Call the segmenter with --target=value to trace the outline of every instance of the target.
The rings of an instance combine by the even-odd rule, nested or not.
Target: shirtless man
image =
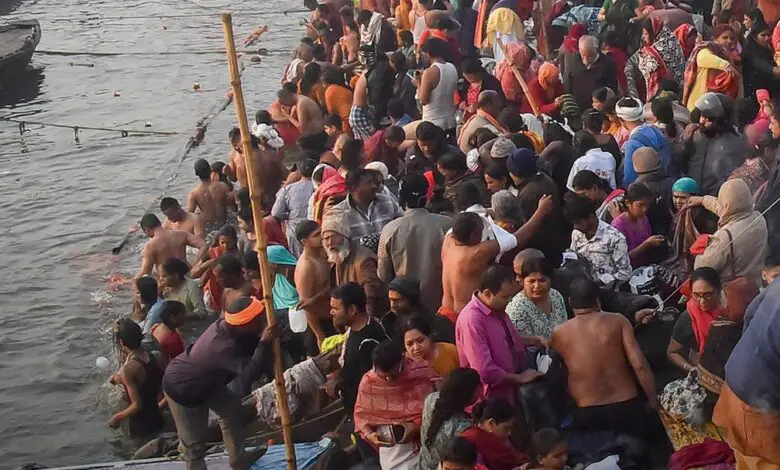
[[[176,230],[188,232],[198,237],[203,238],[202,228],[196,215],[182,209],[179,203],[175,198],[169,197],[164,197],[160,203],[160,210],[166,217],[162,224],[164,230]]]
[[[195,162],[195,172],[200,180],[200,184],[188,194],[188,211],[192,213],[199,209],[199,219],[201,227],[204,233],[208,233],[221,227],[226,223],[228,206],[234,206],[234,200],[228,185],[220,181],[214,182],[211,178],[211,167],[205,159],[200,159]]]
[[[302,95],[297,95],[282,87],[277,94],[281,107],[281,114],[283,118],[287,120],[300,130],[302,134],[321,132],[324,127],[323,115],[322,108],[309,97]],[[288,114],[285,108],[287,107],[292,108]]]
[[[574,416],[574,427],[589,432],[600,430],[610,430],[646,439],[654,424],[658,424],[658,418],[649,413],[647,405],[654,409],[658,408],[654,379],[649,366],[637,343],[630,322],[620,314],[602,312],[599,300],[599,286],[593,280],[583,278],[574,280],[570,287],[570,303],[576,317],[555,328],[550,344],[560,355],[568,371],[568,390],[578,407]],[[641,387],[648,401],[640,395],[637,384]]]
[[[329,274],[330,268],[325,251],[322,245],[320,225],[313,221],[307,220],[300,223],[296,228],[295,235],[304,248],[296,266],[294,280],[301,302],[299,308],[305,310],[309,329],[315,338],[307,337],[307,355],[312,356],[316,355],[322,342],[326,337],[335,333],[330,314],[330,287]],[[311,342],[310,339],[315,339],[316,343]]]
[[[279,148],[284,144],[278,136],[271,138],[258,138],[253,135],[250,140],[253,151],[253,166],[256,170],[257,176],[264,191],[263,198],[266,204],[272,206],[276,195],[282,184],[286,175]],[[238,128],[233,128],[229,134],[233,150],[230,152],[228,165],[224,169],[230,179],[239,183],[239,189],[249,187],[248,181],[246,161],[244,157],[240,131]]]
[[[140,226],[144,233],[152,239],[143,248],[141,266],[134,280],[149,274],[156,268],[158,275],[165,261],[171,258],[177,258],[186,262],[186,247],[191,246],[201,250],[205,247],[204,241],[191,233],[177,230],[169,231],[165,230],[156,215],[147,212],[141,219]]]
[[[441,252],[443,293],[442,306],[439,313],[455,322],[460,311],[471,299],[474,292],[478,289],[480,276],[499,254],[526,244],[536,232],[545,216],[553,210],[553,200],[548,194],[539,199],[538,207],[531,218],[513,234],[513,240],[501,247],[496,239],[481,242],[484,224],[483,218],[475,213],[465,212],[458,215],[454,221],[452,232],[445,237]]]

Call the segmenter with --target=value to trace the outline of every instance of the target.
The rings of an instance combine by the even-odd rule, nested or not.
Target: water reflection
[[[0,0],[0,15],[6,15],[14,11],[24,0]]]
[[[0,108],[8,107],[12,108],[18,105],[32,101],[40,95],[41,85],[45,77],[44,67],[29,67],[26,70],[16,75],[16,79],[11,83],[4,83],[0,92]]]

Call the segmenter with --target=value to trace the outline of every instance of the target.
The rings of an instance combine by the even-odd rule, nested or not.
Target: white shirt
[[[588,151],[574,162],[567,180],[567,188],[574,192],[573,181],[576,174],[583,170],[589,170],[593,172],[602,179],[608,182],[613,190],[616,186],[615,172],[616,170],[616,162],[612,154],[601,150],[599,147]]]

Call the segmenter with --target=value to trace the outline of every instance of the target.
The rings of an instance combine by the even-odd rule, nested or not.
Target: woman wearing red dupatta
[[[375,348],[373,355],[374,368],[365,374],[360,382],[354,412],[355,430],[371,445],[378,448],[381,468],[404,470],[411,470],[417,467],[420,444],[420,432],[425,398],[436,389],[434,383],[440,378],[427,363],[417,363],[405,358],[399,347],[391,341],[386,341]]]
[[[674,30],[674,34],[678,40],[682,48],[685,59],[687,60],[691,55],[696,46],[696,40],[697,32],[694,26],[690,24],[684,23],[679,26]]]
[[[695,101],[706,92],[717,92],[725,94],[735,101],[739,91],[741,78],[739,73],[733,65],[733,60],[729,55],[734,39],[734,31],[726,24],[718,24],[713,29],[713,41],[696,47],[689,59],[684,76],[684,89],[682,102],[691,112],[695,107]]]
[[[658,17],[645,20],[642,27],[642,33],[643,45],[639,52],[639,58],[638,67],[645,80],[646,88],[646,100],[653,98],[658,92],[662,80],[673,79],[677,82],[682,81],[684,69],[684,54],[678,40]]]

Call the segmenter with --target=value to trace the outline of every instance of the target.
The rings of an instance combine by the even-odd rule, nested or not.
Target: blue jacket
[[[645,124],[636,129],[631,135],[629,139],[624,145],[624,171],[622,185],[624,188],[636,180],[637,176],[633,164],[633,155],[636,150],[642,147],[650,147],[656,150],[660,156],[662,167],[668,171],[672,155],[672,149],[670,143],[660,129],[655,126],[649,124]]]

